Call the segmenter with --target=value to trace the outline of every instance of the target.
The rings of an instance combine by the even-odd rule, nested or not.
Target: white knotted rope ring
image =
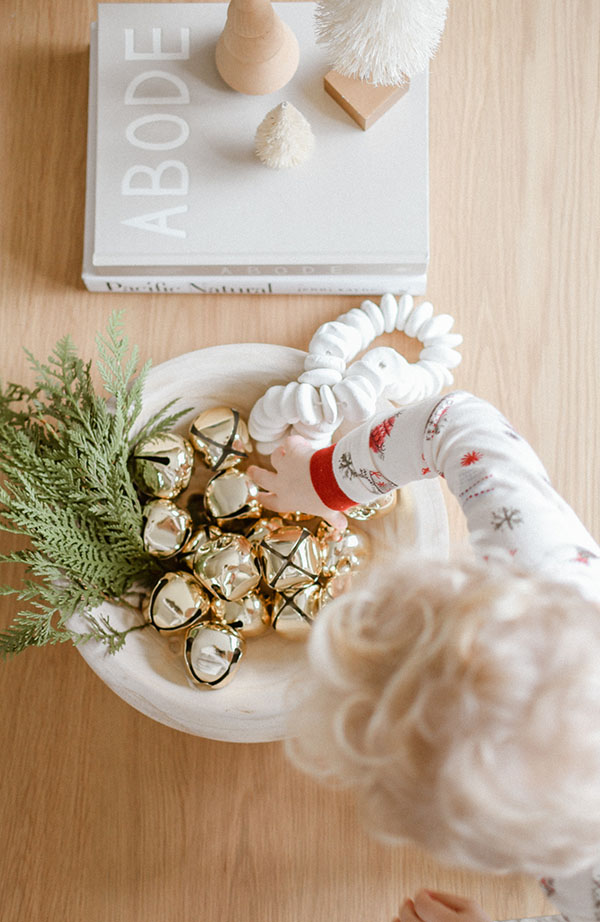
[[[462,335],[450,332],[455,320],[450,314],[434,315],[433,305],[428,300],[416,305],[411,295],[403,293],[398,300],[389,293],[383,295],[379,305],[369,300],[319,327],[310,342],[302,373],[296,381],[270,387],[252,408],[249,419],[249,430],[260,453],[269,455],[289,434],[298,433],[319,448],[330,444],[333,433],[344,419],[357,424],[371,417],[376,411],[378,402],[383,398],[396,405],[407,405],[435,395],[453,383],[452,369],[460,363],[462,356],[456,349],[462,342]],[[392,347],[378,347],[368,350],[358,361],[348,364],[377,337],[396,330],[424,344],[417,363],[410,363]]]

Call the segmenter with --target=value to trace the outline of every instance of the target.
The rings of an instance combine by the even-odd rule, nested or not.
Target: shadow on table
[[[83,287],[80,279],[83,237],[85,181],[88,68],[88,48],[60,51],[32,46],[24,51],[10,50],[3,65],[13,91],[5,101],[5,121],[3,127],[5,151],[2,161],[6,172],[3,181],[6,246],[13,263],[34,282],[37,278],[64,287]]]

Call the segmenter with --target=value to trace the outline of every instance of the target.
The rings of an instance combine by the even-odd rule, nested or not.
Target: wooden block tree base
[[[324,89],[356,122],[363,130],[367,130],[406,93],[409,88],[409,82],[398,86],[378,86],[371,84],[364,80],[343,76],[334,70],[330,70],[324,77]]]

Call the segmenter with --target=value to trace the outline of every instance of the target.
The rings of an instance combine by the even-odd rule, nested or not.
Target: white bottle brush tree
[[[256,153],[260,160],[268,166],[277,169],[296,166],[306,160],[312,153],[314,146],[314,136],[308,120],[290,102],[283,102],[268,112],[256,131],[255,142]]]
[[[377,85],[400,85],[425,68],[437,49],[445,24],[448,0],[318,0],[316,14],[317,41],[328,46],[332,67],[341,75],[366,80]]]

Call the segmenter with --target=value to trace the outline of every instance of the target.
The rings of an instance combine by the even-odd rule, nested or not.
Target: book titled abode
[[[428,75],[416,77],[404,97],[365,133],[323,89],[323,78],[329,67],[325,50],[314,41],[314,3],[275,3],[278,14],[294,31],[300,44],[300,65],[293,79],[281,90],[268,96],[246,96],[232,90],[221,80],[214,62],[215,45],[226,21],[225,3],[100,3],[91,38],[84,281],[89,290],[112,292],[382,293],[388,291],[424,292],[428,255]],[[268,111],[287,99],[309,120],[316,140],[313,156],[298,167],[278,171],[264,166],[253,152],[256,129]]]

